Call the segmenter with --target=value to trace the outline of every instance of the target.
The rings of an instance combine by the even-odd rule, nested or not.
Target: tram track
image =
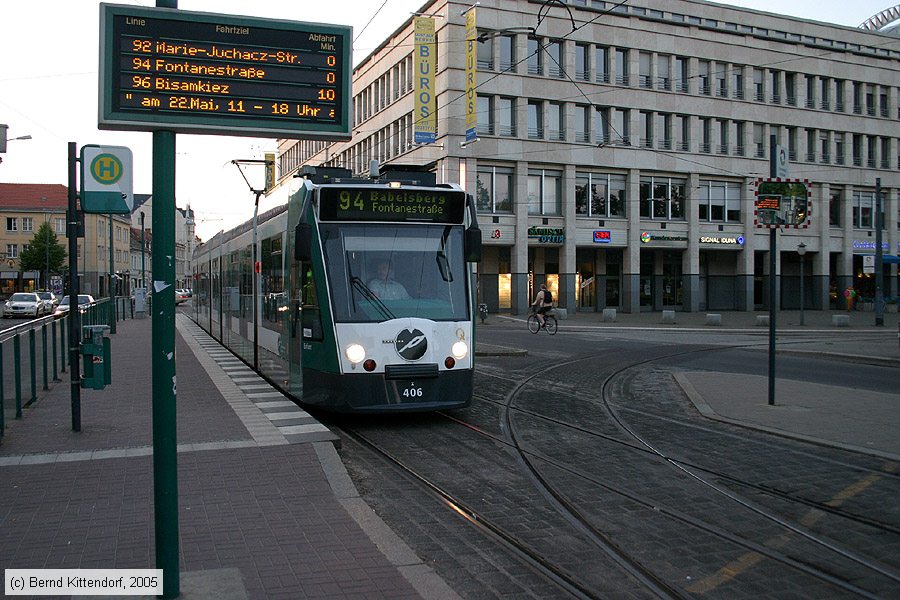
[[[793,502],[797,502],[874,528],[884,532],[897,533],[896,526],[838,510],[830,506],[758,485],[740,478],[669,456],[659,451],[625,422],[611,405],[609,391],[613,381],[627,371],[649,363],[700,352],[739,348],[744,346],[718,346],[653,357],[620,367],[607,376],[602,385],[601,394],[603,408],[622,431],[627,433],[637,444],[627,442],[619,438],[577,427],[580,431],[628,447],[632,450],[654,455],[719,494],[819,546],[891,580],[895,584],[900,581],[900,575],[893,569],[841,547],[837,544],[809,532],[799,524],[793,523],[742,498],[732,491],[723,489],[694,472],[690,469],[701,470],[708,474],[728,480],[735,484],[743,486]],[[506,407],[504,419],[509,431],[514,431],[510,415],[513,410],[570,428],[572,424],[532,411],[513,407],[511,400],[533,380],[544,381],[546,372],[584,361],[595,359],[600,356],[589,356],[550,365],[536,372],[523,381],[518,382],[513,390],[508,393],[504,402],[489,400]],[[825,571],[801,561],[792,560],[757,547],[755,551],[858,595],[865,597],[878,597]],[[516,446],[522,457],[527,459],[528,452],[521,448],[512,434],[509,441]],[[557,463],[556,468],[568,468]],[[726,535],[731,541],[736,541],[732,536]],[[586,474],[580,473],[580,477],[588,478]],[[753,545],[738,541],[749,547]]]
[[[594,487],[622,497],[646,510],[703,533],[752,555],[756,555],[819,581],[824,585],[849,597],[879,598],[879,591],[871,591],[865,582],[882,577],[892,587],[900,580],[893,568],[878,563],[808,531],[802,526],[746,501],[740,494],[708,481],[711,476],[756,493],[763,493],[891,534],[897,534],[897,527],[759,484],[685,459],[674,458],[658,452],[639,435],[634,435],[624,418],[613,413],[622,408],[607,405],[604,409],[620,428],[615,436],[515,405],[516,400],[527,391],[555,385],[552,371],[596,359],[601,355],[591,355],[545,365],[524,378],[507,378],[501,373],[478,373],[503,380],[502,401],[476,393],[476,399],[498,407],[500,411],[500,433],[487,430],[455,413],[440,415],[513,454],[534,488],[580,537],[611,560],[650,596],[660,598],[687,598],[697,591],[688,586],[673,582],[670,574],[655,573],[657,566],[636,555],[627,542],[623,545],[595,525],[596,515],[584,514],[576,502],[569,501],[567,493],[546,477],[548,470],[554,478],[560,473]],[[798,537],[835,556],[827,561],[814,560],[791,547],[750,539],[725,527],[615,484],[520,441],[513,415],[521,415],[588,436],[658,461],[674,461],[679,473],[689,472],[691,477],[716,494],[725,495],[742,507],[785,529],[784,537]],[[518,556],[521,562],[556,586],[565,597],[589,598],[602,597],[575,572],[558,565],[546,550],[537,547],[504,524],[486,515],[449,485],[437,485],[435,475],[406,461],[360,431],[342,428],[349,437],[398,468],[452,511]],[[608,402],[609,386],[638,365],[699,352],[739,348],[744,346],[716,347],[653,356],[643,361],[626,361],[607,372],[600,395]],[[829,569],[830,561],[849,561],[870,571],[867,581],[858,582],[843,569]],[[844,468],[857,468],[852,464],[825,458]],[[579,401],[591,400],[590,394],[577,394]],[[572,391],[577,387],[570,384],[565,388]],[[877,590],[884,589],[884,583],[876,585]],[[471,444],[462,442],[461,446],[468,449]]]

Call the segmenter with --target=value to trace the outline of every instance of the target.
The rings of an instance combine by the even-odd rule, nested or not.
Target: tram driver
[[[386,260],[381,260],[378,264],[377,270],[378,276],[369,282],[368,286],[373,293],[381,300],[398,300],[409,299],[410,297],[405,287],[393,278],[394,274],[393,267],[390,261]]]

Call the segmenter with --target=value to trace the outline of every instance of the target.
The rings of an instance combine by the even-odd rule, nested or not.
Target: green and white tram
[[[474,295],[471,263],[480,260],[481,242],[472,198],[456,185],[435,185],[433,173],[397,171],[372,179],[358,179],[342,168],[308,169],[287,206],[258,224],[261,288],[258,303],[242,302],[246,269],[237,269],[241,276],[235,277],[233,265],[247,259],[247,231],[214,239],[197,251],[199,293],[194,294],[197,322],[245,360],[258,356],[256,370],[306,405],[342,412],[424,411],[463,407],[471,401],[474,356]],[[259,328],[245,322],[246,304],[255,304]],[[281,274],[274,268],[280,262]]]

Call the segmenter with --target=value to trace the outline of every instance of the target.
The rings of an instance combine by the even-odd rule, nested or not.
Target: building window
[[[858,167],[862,166],[863,138],[863,136],[859,134],[853,134],[852,139],[852,161],[853,165]]]
[[[732,74],[732,96],[734,99],[743,100],[744,98],[743,81],[743,73],[741,67],[733,67]]]
[[[815,108],[816,100],[816,85],[815,87],[816,80],[815,76],[811,75],[807,75],[805,78],[806,84],[806,108]]]
[[[689,93],[689,78],[688,59],[684,57],[676,57],[675,62],[675,69],[676,91],[682,93]]]
[[[476,190],[477,211],[485,213],[504,213],[508,214],[512,212],[514,187],[513,182],[514,173],[513,168],[488,166],[479,166],[477,171]]]
[[[527,179],[528,211],[529,215],[562,215],[561,191],[562,172],[558,171],[538,169],[529,170]]]
[[[609,83],[609,50],[607,47],[599,46],[595,50],[596,66],[596,81],[599,83]]]
[[[640,142],[643,147],[649,148],[653,148],[653,113],[649,112],[641,111],[640,114],[642,133]]]
[[[549,75],[553,77],[560,78],[565,77],[564,61],[562,53],[563,45],[561,41],[552,41],[547,45],[546,50],[548,57],[548,65]]]
[[[870,229],[874,228],[875,198],[874,192],[853,191],[853,228],[860,229]]]
[[[838,112],[845,112],[844,97],[844,91],[845,85],[844,81],[840,80],[835,80],[835,110]]]
[[[816,130],[812,129],[806,130],[807,153],[806,158],[806,162],[815,162],[816,156]]]
[[[630,109],[615,109],[613,117],[614,119],[612,126],[614,130],[613,134],[614,134],[619,142],[624,145],[630,145]]]
[[[711,118],[700,117],[701,131],[700,153],[711,153]]]
[[[721,118],[719,121],[719,137],[718,154],[726,155],[728,154],[729,138],[729,121]]]
[[[478,135],[494,135],[493,106],[493,97],[478,95],[477,100],[476,112],[477,120],[476,131]]]
[[[831,82],[830,78],[822,78],[820,82],[820,108],[823,110],[830,110],[831,104],[830,90]]]
[[[741,187],[739,183],[735,183],[719,181],[700,181],[698,207],[700,221],[709,222],[740,222],[741,214]]]
[[[607,144],[611,142],[610,133],[610,108],[596,108],[597,113],[597,117],[595,121],[595,139],[598,144]]]
[[[755,69],[753,71],[753,78],[754,100],[758,102],[763,102],[765,98],[764,93],[764,73],[762,69]]]
[[[537,38],[529,37],[527,47],[528,53],[527,66],[528,74],[537,75],[543,75],[543,53],[540,42]]]
[[[755,152],[755,156],[758,158],[764,158],[766,154],[765,149],[764,128],[764,124],[754,123],[753,128],[753,133]]]
[[[670,56],[666,55],[657,55],[657,67],[656,74],[657,88],[663,90],[671,90],[670,61]]]
[[[575,142],[590,142],[590,115],[591,107],[588,105],[575,105]]]
[[[548,102],[548,137],[552,140],[560,141],[565,139],[564,104],[556,102]]]
[[[830,192],[829,209],[829,225],[832,227],[841,227],[842,205],[841,192],[833,190]]]
[[[671,130],[672,124],[672,118],[671,114],[657,113],[654,126],[658,147],[661,149],[668,150],[672,150],[672,134]]]
[[[479,40],[475,42],[476,46],[476,65],[479,70],[487,70],[492,71],[494,68],[494,64],[492,48],[492,39],[490,35],[487,35],[484,41]],[[483,30],[479,33],[485,33]]]
[[[18,258],[19,253],[18,252],[18,244],[7,244],[6,249],[6,258],[11,259]]]
[[[795,73],[785,73],[785,87],[786,103],[790,106],[796,106],[797,97],[796,94],[797,78]]]
[[[651,62],[652,58],[651,54],[647,52],[639,52],[639,87],[644,88],[652,88]]]
[[[62,234],[66,234],[66,223],[65,219],[61,218],[54,218],[55,228],[55,233]]]
[[[589,46],[585,44],[575,44],[575,58],[576,80],[588,81],[590,76],[589,69]]]
[[[615,53],[616,67],[616,84],[626,86],[630,85],[628,55],[628,51],[625,49],[616,49]]]
[[[528,119],[528,137],[531,139],[544,139],[544,133],[542,105],[541,101],[529,100],[527,105]]]
[[[512,137],[516,136],[515,107],[515,98],[499,97],[497,105],[497,119],[498,129],[497,133],[502,136]]]
[[[516,66],[515,37],[510,35],[503,35],[498,38],[499,50],[499,66],[501,71],[506,72],[516,72]]]
[[[31,217],[22,217],[22,232],[30,232],[34,231],[34,219]]]
[[[677,115],[677,126],[680,133],[677,149],[681,151],[690,151],[690,117],[686,115]]]
[[[734,151],[735,155],[740,156],[745,156],[745,152],[744,139],[746,132],[746,124],[743,122],[736,122],[736,144],[734,147]]]
[[[797,141],[797,127],[787,127],[788,147],[788,159],[792,161],[796,161],[798,156]]]
[[[711,95],[710,74],[710,61],[705,60],[701,60],[698,67],[699,93],[703,95]]]
[[[716,96],[725,98],[728,96],[727,81],[728,70],[725,65],[720,65],[717,65],[715,76],[716,86]]]
[[[771,103],[777,104],[781,103],[781,71],[770,71],[771,81]]]
[[[844,133],[836,133],[834,138],[835,146],[835,164],[841,165],[845,165],[845,150]]]
[[[598,218],[625,218],[625,176],[579,172],[576,175],[575,189],[576,215]]]
[[[18,221],[17,217],[6,217],[6,231],[18,231]]]
[[[686,184],[685,180],[660,177],[641,178],[640,187],[640,215],[642,219],[665,220],[684,220],[685,194]]]
[[[831,159],[830,144],[829,138],[827,132],[820,132],[819,137],[820,153],[819,158],[822,163],[826,164],[830,163]]]

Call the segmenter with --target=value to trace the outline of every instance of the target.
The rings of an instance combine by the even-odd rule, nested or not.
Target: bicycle
[[[558,325],[556,317],[548,313],[544,315],[544,325],[542,328],[535,312],[528,316],[527,322],[528,328],[531,333],[535,334],[542,329],[546,331],[550,335],[555,335],[557,331]]]

